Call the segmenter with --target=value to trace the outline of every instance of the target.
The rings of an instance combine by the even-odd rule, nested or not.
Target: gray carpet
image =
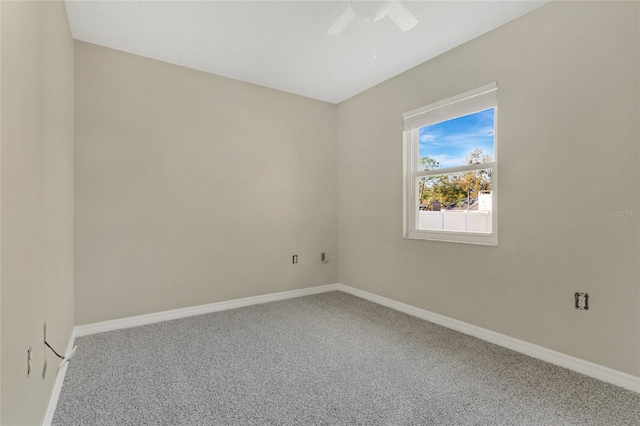
[[[77,339],[78,352],[69,365],[54,419],[53,425],[345,425],[640,425],[640,395],[590,378],[340,292],[333,292],[93,335]]]

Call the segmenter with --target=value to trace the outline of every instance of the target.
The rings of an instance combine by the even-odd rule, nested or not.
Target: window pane
[[[433,230],[467,232],[483,232],[490,233],[492,229],[492,169],[484,169],[482,170],[446,174],[417,178],[418,196],[418,217],[417,230]]]
[[[495,108],[489,109],[442,122],[426,126],[419,129],[419,170],[454,167],[471,164],[477,164],[494,161]]]

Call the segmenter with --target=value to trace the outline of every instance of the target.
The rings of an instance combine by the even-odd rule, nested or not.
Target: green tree
[[[429,176],[420,179],[419,184],[420,203],[425,206],[431,206],[436,200],[448,207],[458,205],[469,197],[472,192],[476,197],[479,192],[491,189],[491,170],[478,170],[454,174],[448,174]],[[493,161],[491,156],[485,153],[480,148],[476,148],[469,155],[466,160],[466,164],[481,164]],[[441,164],[429,157],[421,157],[419,164],[421,170],[433,170],[439,168]]]
[[[419,170],[432,170],[440,167],[440,166],[439,162],[427,156],[426,157],[422,157],[419,162]]]

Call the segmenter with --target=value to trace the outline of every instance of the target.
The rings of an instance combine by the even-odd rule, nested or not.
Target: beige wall
[[[337,265],[336,170],[336,106],[77,41],[75,45],[75,152],[76,211],[75,232],[76,325],[336,282]],[[321,251],[327,252],[329,263],[320,263]],[[291,257],[297,253],[300,262],[293,266]]]
[[[1,157],[2,135],[2,128],[1,124],[2,120],[1,106],[2,92],[1,88],[2,86],[1,72],[2,66],[2,47],[1,49],[2,41],[2,1],[0,1],[0,243],[2,239],[1,227],[2,223],[1,217],[2,203],[1,188],[2,184],[1,173]],[[1,384],[2,382],[2,330],[1,324],[2,314],[2,272],[1,249],[1,242],[0,244],[0,424],[2,420],[2,388]]]
[[[340,259],[338,281],[634,375],[640,375],[640,271],[640,217],[607,217],[604,210],[640,209],[639,140],[639,15],[637,2],[554,2],[523,17],[402,74],[339,105],[338,114],[338,203]],[[402,168],[402,113],[494,81],[498,81],[500,198],[499,205],[499,247],[490,247],[403,239]],[[589,291],[591,307],[587,312],[574,310],[573,292]]]
[[[33,425],[42,423],[56,375],[57,358],[44,350],[42,325],[46,321],[48,325],[48,339],[55,348],[65,351],[73,324],[73,46],[63,2],[2,2],[1,43],[1,188],[1,262],[2,410],[1,425]],[[30,377],[26,377],[26,353],[29,346],[33,347],[33,369]],[[43,373],[45,355],[49,368]]]

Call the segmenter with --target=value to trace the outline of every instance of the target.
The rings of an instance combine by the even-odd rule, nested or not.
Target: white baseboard
[[[43,426],[50,426],[52,423],[62,387],[68,366],[68,361],[63,366],[56,370],[56,378],[45,416],[43,420]],[[74,346],[75,336],[74,330],[73,329],[66,349],[65,354],[69,354]]]
[[[400,302],[368,292],[341,284],[336,284],[336,289],[393,309],[428,321],[478,338],[515,351],[589,376],[624,388],[636,392],[640,392],[640,377],[606,367],[518,339],[438,314]]]
[[[321,286],[244,298],[150,314],[78,326],[74,327],[74,336],[79,337],[97,333],[159,322],[253,305],[338,290],[431,322],[481,339],[524,354],[636,392],[640,392],[640,377],[628,374],[540,346],[467,323],[368,292],[341,284],[331,284]]]
[[[338,286],[337,283],[313,287],[268,294],[196,306],[125,318],[101,322],[78,326],[74,327],[76,337],[80,337],[103,332],[132,327],[165,321],[232,309],[247,306],[294,298],[299,297],[337,290]]]

